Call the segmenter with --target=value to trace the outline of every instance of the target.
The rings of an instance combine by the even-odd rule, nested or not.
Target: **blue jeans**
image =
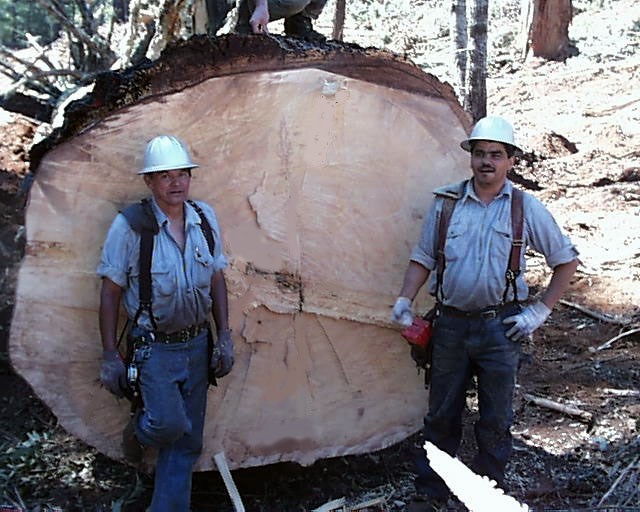
[[[506,337],[503,319],[518,312],[520,307],[513,305],[491,319],[457,317],[444,314],[437,317],[434,327],[432,373],[429,400],[429,410],[424,422],[424,438],[454,457],[460,445],[462,434],[462,414],[466,399],[466,391],[473,375],[477,376],[478,392],[479,418],[475,425],[475,434],[478,450],[472,466],[475,471],[496,481],[501,487],[504,483],[504,470],[512,451],[512,440],[510,430],[513,420],[512,402],[520,356],[520,345]],[[443,498],[449,495],[448,487],[428,464],[423,449],[417,463],[416,492],[436,498]]]
[[[188,342],[167,344],[154,343],[141,347],[135,354],[139,369],[139,383],[144,406],[136,421],[136,436],[141,444],[158,448],[158,455],[156,465],[153,497],[149,512],[188,512],[190,508],[192,469],[202,450],[202,438],[206,408],[208,360],[207,332],[203,331]]]

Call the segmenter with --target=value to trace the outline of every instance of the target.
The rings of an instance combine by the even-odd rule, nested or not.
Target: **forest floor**
[[[597,506],[640,511],[638,454],[640,449],[640,188],[640,7],[635,0],[574,1],[576,12],[569,32],[577,54],[561,63],[518,57],[515,2],[497,2],[501,9],[492,13],[494,25],[488,91],[490,112],[507,116],[516,124],[525,153],[511,178],[546,204],[580,250],[582,263],[564,299],[526,349],[528,355],[521,369],[515,401],[515,450],[506,475],[511,495],[537,510],[602,510]],[[68,511],[143,510],[152,492],[150,478],[107,458],[65,432],[20,376],[11,371],[7,351],[15,278],[24,243],[23,213],[28,190],[28,149],[38,126],[26,118],[3,113],[0,129],[0,311],[0,504],[23,501],[25,511],[54,510],[56,506]],[[350,507],[378,497],[386,504],[369,510],[403,511],[412,493],[412,459],[418,440],[416,436],[380,452],[325,460],[306,468],[287,463],[233,472],[247,511],[277,512],[308,511],[343,496]],[[379,2],[382,10],[375,16],[372,2],[353,3],[345,27],[345,41],[382,46],[406,54],[430,72],[449,81],[446,30],[442,2]],[[234,510],[218,473],[199,473],[194,476],[193,510],[227,512]],[[461,460],[469,462],[474,452],[473,421],[477,414],[474,390],[469,390]],[[590,413],[591,420],[536,405],[527,398],[530,394]],[[535,291],[550,277],[541,258],[532,256],[529,275]],[[318,28],[330,34],[329,17],[319,19]],[[467,510],[462,504],[450,500],[450,510]]]

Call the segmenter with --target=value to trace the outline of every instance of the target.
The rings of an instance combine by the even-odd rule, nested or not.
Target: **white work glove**
[[[537,301],[523,309],[522,313],[508,317],[503,320],[503,324],[514,324],[511,328],[506,331],[506,336],[514,341],[518,341],[525,337],[529,336],[538,328],[543,324],[552,311],[541,301]]]
[[[412,302],[409,298],[400,296],[402,297],[398,297],[393,308],[391,319],[393,322],[405,327],[412,325],[413,319],[413,315],[411,309]]]

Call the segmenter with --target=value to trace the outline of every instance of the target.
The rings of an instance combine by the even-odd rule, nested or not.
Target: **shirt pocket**
[[[512,238],[511,227],[509,226],[498,224],[494,224],[490,230],[491,240],[491,245],[490,249],[491,257],[497,261],[503,261],[505,266],[508,265],[512,246]]]
[[[152,261],[152,268],[150,269],[151,281],[151,291],[153,297],[162,296],[166,297],[175,293],[176,289],[176,278],[169,266],[160,262]],[[129,286],[134,287],[137,294],[140,284],[140,273],[137,266],[130,269],[129,276]]]
[[[466,235],[468,228],[465,223],[451,223],[447,232],[445,246],[445,259],[448,263],[462,259],[468,250],[469,246]]]
[[[175,274],[174,276],[175,269],[173,269],[167,265],[160,262],[156,265],[153,261],[151,271],[151,276],[153,293],[159,297],[166,297],[175,294],[177,290],[177,282]]]
[[[195,251],[193,257],[193,282],[195,287],[208,293],[212,276],[214,272],[214,260],[207,249],[207,252]]]

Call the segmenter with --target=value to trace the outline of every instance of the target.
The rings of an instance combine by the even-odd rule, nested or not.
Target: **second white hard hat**
[[[505,119],[499,116],[488,116],[479,120],[473,128],[469,138],[462,141],[460,145],[465,151],[471,151],[472,143],[479,140],[498,142],[510,145],[515,148],[517,155],[522,153],[521,148],[516,144],[514,134],[513,126]]]
[[[170,170],[179,169],[189,169],[199,167],[191,159],[189,152],[185,144],[178,137],[167,135],[161,135],[153,138],[147,145],[144,156],[143,167],[137,174],[143,174]]]

